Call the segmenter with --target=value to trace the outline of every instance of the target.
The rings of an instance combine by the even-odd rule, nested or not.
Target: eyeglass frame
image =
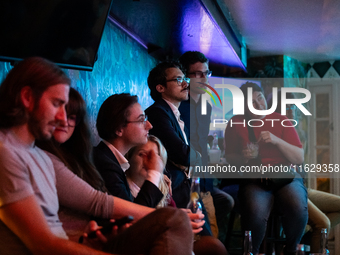
[[[145,118],[143,120],[131,121],[126,121],[126,124],[133,123],[140,123],[144,125],[145,126],[148,120],[148,118],[146,115]]]
[[[178,86],[181,86],[184,81],[188,84],[190,83],[190,78],[184,77],[176,77],[178,78],[167,80],[166,81],[166,82],[177,81]]]
[[[71,114],[67,115],[67,121],[68,127],[75,127],[79,124],[80,120],[76,114]],[[71,121],[70,116],[74,116],[73,115],[75,116],[75,121],[74,125],[71,125],[69,122],[70,119]]]
[[[187,73],[187,75],[189,75],[194,74],[195,76],[195,78],[203,78],[204,76],[208,78],[211,77],[212,73],[212,71],[210,70],[208,70],[204,72],[200,71],[198,71]],[[199,74],[201,75],[196,75]]]

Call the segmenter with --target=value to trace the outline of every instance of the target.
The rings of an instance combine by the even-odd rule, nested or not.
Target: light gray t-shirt
[[[111,196],[95,189],[68,169],[66,165],[56,156],[46,151],[46,153],[52,161],[56,176],[56,185],[59,202],[61,207],[59,211],[59,220],[63,223],[63,227],[71,241],[77,241],[84,231],[85,227],[90,219],[90,215],[102,218],[108,218],[112,217],[113,211],[113,196]]]
[[[19,201],[29,196],[34,195],[43,212],[52,232],[56,235],[62,238],[67,238],[66,234],[58,217],[58,211],[59,207],[56,186],[56,178],[52,163],[49,157],[40,149],[33,144],[29,145],[23,144],[10,130],[0,130],[0,207],[15,202]],[[0,254],[29,254],[29,252],[17,236],[0,220]]]

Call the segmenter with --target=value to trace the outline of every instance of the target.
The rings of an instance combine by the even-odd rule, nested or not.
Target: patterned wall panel
[[[322,80],[324,77],[325,79],[332,78],[339,78],[340,76],[340,61],[338,60],[336,61],[323,62],[313,63],[310,65],[313,67],[309,70],[308,77],[314,79],[318,79]]]
[[[5,78],[7,74],[12,67],[9,62],[1,62],[0,60],[0,82],[2,82]]]
[[[148,72],[158,63],[155,59],[149,55],[145,49],[114,25],[108,22],[104,30],[103,37],[98,52],[98,59],[95,64],[92,72],[64,69],[72,80],[72,87],[76,88],[82,95],[87,103],[87,107],[91,129],[93,134],[97,134],[95,126],[96,117],[101,104],[109,96],[116,93],[130,93],[139,97],[139,101],[144,109],[153,103],[149,93],[147,82]],[[4,62],[0,62],[0,80],[3,80],[8,72],[11,68],[11,64]],[[98,135],[94,135],[94,144],[99,141]]]

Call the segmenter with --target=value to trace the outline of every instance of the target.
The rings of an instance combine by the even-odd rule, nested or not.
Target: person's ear
[[[35,102],[35,98],[34,98],[32,90],[29,86],[26,86],[22,88],[20,94],[21,100],[25,108],[31,111],[32,110],[33,110]]]
[[[160,93],[163,93],[165,91],[165,87],[163,85],[159,84],[156,86],[156,90]]]
[[[120,128],[116,130],[115,134],[119,137],[121,137],[123,134],[123,128]]]

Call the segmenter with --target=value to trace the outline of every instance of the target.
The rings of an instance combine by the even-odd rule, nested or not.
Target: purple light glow
[[[109,15],[108,17],[109,21],[110,21],[121,29],[137,42],[143,47],[146,49],[148,49],[148,48],[145,42],[135,34],[132,32],[125,26],[111,16]]]
[[[182,7],[182,16],[181,25],[179,29],[181,36],[181,52],[183,53],[187,51],[202,51],[210,61],[219,64],[227,65],[231,67],[239,67],[246,71],[246,69],[239,57],[214,19],[202,3],[198,0],[192,0],[190,1],[186,1]]]

